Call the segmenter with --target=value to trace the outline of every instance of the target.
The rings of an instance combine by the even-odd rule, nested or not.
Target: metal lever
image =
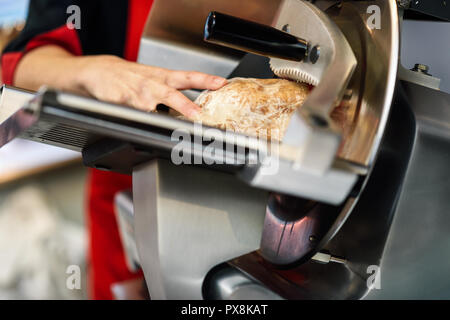
[[[204,36],[205,41],[260,55],[295,61],[302,61],[308,55],[308,42],[292,35],[272,27],[221,13],[217,12],[210,12],[205,23]]]
[[[333,255],[326,252],[317,252],[311,259],[314,261],[322,264],[326,264],[332,262],[342,264],[346,264],[347,262],[347,260],[345,258],[334,256]]]

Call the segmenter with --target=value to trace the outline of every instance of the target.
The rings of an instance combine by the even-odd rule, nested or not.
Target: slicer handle
[[[213,43],[256,54],[295,61],[301,61],[307,56],[308,50],[308,42],[292,35],[272,27],[221,13],[213,11],[209,13],[205,24],[204,33],[204,40]]]

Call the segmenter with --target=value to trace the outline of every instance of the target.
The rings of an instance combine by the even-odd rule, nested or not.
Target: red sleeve
[[[18,64],[23,56],[30,51],[38,47],[45,45],[58,45],[74,55],[82,55],[82,51],[81,44],[75,29],[69,29],[65,24],[63,26],[45,33],[37,35],[28,42],[25,47],[24,50],[16,52],[8,52],[3,54],[1,60],[3,83],[10,85],[14,85],[13,81],[14,79],[14,73]]]
[[[154,0],[129,0],[128,23],[127,27],[126,40],[124,54],[124,58],[130,61],[137,61],[140,42],[145,24]]]

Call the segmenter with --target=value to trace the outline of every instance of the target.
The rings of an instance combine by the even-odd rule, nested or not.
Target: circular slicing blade
[[[312,75],[307,72],[304,71],[297,68],[283,67],[277,67],[270,63],[270,66],[275,75],[276,75],[281,78],[285,78],[291,80],[293,80],[299,82],[304,82],[309,84],[315,86],[319,83],[319,79],[318,79]]]

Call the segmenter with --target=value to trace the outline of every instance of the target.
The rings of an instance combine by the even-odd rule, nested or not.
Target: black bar
[[[301,61],[306,57],[308,50],[308,43],[304,40],[272,27],[217,12],[211,12],[206,20],[204,32],[204,40],[213,43],[260,55],[296,61]]]

